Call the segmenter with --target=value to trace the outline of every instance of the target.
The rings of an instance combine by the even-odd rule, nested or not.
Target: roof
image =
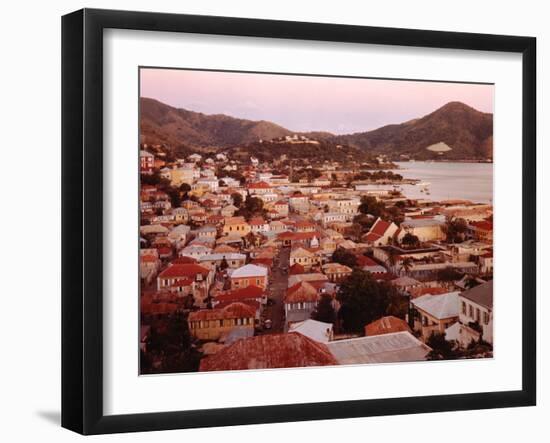
[[[467,299],[472,301],[482,306],[492,309],[493,307],[493,281],[491,281],[484,283],[473,288],[467,290],[461,293],[460,296]]]
[[[190,263],[188,264],[173,264],[159,274],[159,278],[175,278],[194,277],[199,274],[206,276],[210,272],[208,268],[202,266],[197,264]]]
[[[311,319],[306,320],[301,322],[291,324],[289,328],[289,332],[297,332],[318,342],[323,343],[328,343],[330,339],[333,326],[331,323],[326,323]]]
[[[369,232],[369,233],[373,233],[379,236],[383,236],[391,225],[393,223],[380,219],[382,218],[378,218],[371,228]]]
[[[261,181],[262,182],[253,183],[249,184],[248,187],[250,189],[270,189],[271,187],[268,183]]]
[[[255,310],[250,306],[244,303],[239,302],[235,302],[228,305],[223,308],[205,309],[189,313],[188,321],[219,320],[223,319],[246,318],[255,317]]]
[[[265,292],[264,289],[254,285],[251,285],[246,287],[222,293],[215,297],[215,300],[219,302],[234,301],[240,301],[261,298]]]
[[[302,274],[305,272],[305,268],[301,265],[298,263],[296,263],[290,267],[289,270],[289,275],[295,275]]]
[[[307,273],[305,274],[300,274],[290,275],[288,281],[288,287],[290,287],[301,281],[314,282],[324,282],[328,281],[328,277],[324,274],[320,273]]]
[[[459,316],[459,299],[458,301],[459,292],[450,292],[445,294],[434,295],[428,294],[417,298],[411,301],[417,308],[429,314],[437,319],[444,319]]]
[[[401,224],[401,228],[414,228],[434,226],[441,226],[446,225],[444,221],[432,218],[427,218],[425,219],[416,219],[403,221]]]
[[[431,349],[408,332],[404,331],[368,337],[363,337],[329,342],[327,346],[340,365],[341,364],[389,363],[394,362],[419,361],[426,360],[427,355]]]
[[[365,326],[365,336],[372,336],[404,331],[410,332],[410,329],[406,321],[403,320],[394,316],[386,316],[370,323]]]
[[[412,286],[420,284],[421,283],[417,280],[413,278],[405,276],[402,276],[391,281],[392,285],[401,287]]]
[[[320,297],[316,288],[311,284],[307,282],[302,281],[292,286],[287,289],[286,294],[284,298],[284,303],[317,302]]]
[[[328,263],[322,266],[323,272],[328,273],[350,273],[353,271],[350,267],[343,265],[339,263]]]
[[[250,277],[263,276],[267,276],[267,270],[265,267],[252,264],[248,264],[235,270],[231,276],[231,278],[239,278]]]
[[[469,225],[477,229],[480,229],[486,231],[493,231],[493,223],[489,221],[474,221],[469,223]]]
[[[214,355],[202,359],[200,365],[200,371],[219,371],[257,369],[284,368],[337,365],[338,363],[325,344],[317,343],[317,342],[297,332],[292,333],[263,335],[239,340],[223,349]]]

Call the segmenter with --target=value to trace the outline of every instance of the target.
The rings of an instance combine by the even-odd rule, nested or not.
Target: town
[[[285,155],[272,159],[233,154],[220,148],[179,157],[162,144],[140,145],[140,335],[140,374],[280,368],[478,358],[490,358],[493,354],[493,205],[464,200],[431,201],[427,187],[424,199],[409,199],[401,185],[428,186],[418,180],[405,180],[391,160],[382,155],[363,163],[362,159],[295,159]],[[295,149],[320,143],[314,139],[296,135],[257,144],[284,144]]]

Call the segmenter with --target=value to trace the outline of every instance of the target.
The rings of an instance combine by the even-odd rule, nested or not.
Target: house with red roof
[[[312,313],[314,312],[320,299],[319,290],[311,283],[304,280],[293,285],[287,289],[284,299],[286,324],[285,325],[285,331],[292,323],[301,322],[310,318]]]
[[[379,246],[388,244],[389,239],[393,239],[399,228],[395,223],[386,221],[379,217],[371,227],[368,233],[367,233],[362,237],[362,241],[372,246]]]
[[[259,181],[261,182],[252,183],[247,186],[248,191],[252,195],[261,195],[271,193],[271,185],[267,183],[264,181]]]
[[[214,272],[208,267],[193,263],[186,264],[171,264],[158,275],[157,280],[157,287],[158,291],[163,291],[178,292],[183,295],[192,294],[197,306],[205,306],[209,291],[213,281]]]
[[[373,336],[404,331],[411,332],[409,326],[405,320],[398,318],[394,316],[385,316],[366,325],[365,328],[365,336]]]
[[[287,368],[317,366],[327,366],[338,365],[337,361],[326,345],[315,341],[297,332],[263,335],[237,341],[213,355],[206,357],[201,360],[199,371],[222,371],[235,370],[258,369]]]
[[[492,221],[483,220],[481,221],[473,221],[468,224],[468,229],[471,236],[475,239],[479,241],[483,241],[492,242],[493,240],[493,225]]]

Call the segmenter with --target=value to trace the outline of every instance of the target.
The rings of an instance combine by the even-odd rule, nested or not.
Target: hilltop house
[[[253,335],[255,320],[255,310],[247,304],[236,302],[228,305],[223,308],[203,309],[198,311],[190,312],[188,318],[189,329],[192,335],[201,340],[219,340],[225,334],[227,334],[236,328],[248,330],[250,336]]]
[[[432,333],[445,333],[445,330],[458,321],[459,313],[459,292],[450,292],[448,293],[435,295],[427,294],[410,301],[416,312],[414,319],[414,327],[415,331],[419,332],[424,340],[428,339]]]

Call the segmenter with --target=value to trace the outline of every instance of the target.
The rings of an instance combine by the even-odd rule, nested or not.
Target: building
[[[266,289],[268,282],[268,269],[262,266],[248,264],[237,269],[231,273],[230,279],[231,285],[231,289],[235,289],[244,288],[251,285],[254,285]]]
[[[228,305],[223,308],[204,309],[197,311],[190,312],[188,318],[189,331],[192,335],[200,340],[219,340],[223,338],[223,335],[230,333],[234,328],[247,329],[253,334],[255,322],[255,310],[251,307],[244,303],[236,302]]]
[[[323,272],[328,278],[331,282],[339,282],[343,280],[349,276],[353,272],[351,268],[347,266],[337,263],[328,263],[322,266]]]
[[[297,332],[256,336],[238,341],[226,347],[215,354],[201,359],[199,371],[221,371],[255,369],[289,368],[300,367],[338,365],[338,363],[325,344],[317,342]]]
[[[393,239],[395,235],[399,228],[395,223],[382,220],[380,216],[371,227],[368,233],[363,236],[362,240],[372,246],[376,246],[387,245],[390,239]]]
[[[290,326],[288,332],[296,332],[301,334],[317,342],[322,343],[327,343],[333,340],[333,323],[326,323],[311,319],[306,320],[301,322],[293,323]]]
[[[469,233],[471,237],[479,241],[483,241],[492,242],[493,240],[493,225],[492,221],[481,220],[483,221],[474,221],[469,223],[468,226]]]
[[[153,154],[149,152],[144,150],[140,150],[140,172],[146,174],[152,174],[155,162],[155,158]]]
[[[289,263],[291,267],[296,264],[300,265],[307,271],[319,263],[319,257],[315,253],[308,250],[302,247],[297,247],[292,249],[290,254]]]
[[[460,293],[459,298],[460,311],[459,316],[459,322],[456,326],[457,331],[456,338],[462,347],[466,347],[470,344],[472,340],[476,342],[482,339],[489,343],[493,344],[493,281],[490,281]]]
[[[431,349],[411,334],[411,333],[404,331],[386,334],[333,341],[326,344],[328,348],[339,364],[359,364],[382,363],[420,361],[426,360]]]
[[[287,289],[284,299],[286,324],[285,331],[293,323],[307,320],[315,310],[320,299],[320,296],[316,287],[312,284],[308,282],[299,282]]]
[[[394,316],[385,316],[366,325],[365,328],[365,336],[371,336],[380,335],[404,331],[411,332],[410,328],[405,320],[398,318]]]
[[[238,216],[240,217],[231,217],[226,219],[223,228],[223,235],[227,235],[235,236],[244,237],[251,231],[251,227],[246,221],[244,217]]]
[[[432,333],[444,334],[446,329],[458,321],[459,313],[459,292],[451,292],[443,294],[435,295],[428,294],[411,300],[411,304],[415,311],[414,322],[414,327],[415,331],[419,332],[424,340],[428,339]]]
[[[225,260],[226,265],[230,269],[237,269],[245,265],[246,261],[246,255],[240,253],[230,252],[228,253],[213,253],[202,256],[198,259],[200,263],[205,264],[219,268]]]
[[[157,291],[179,292],[183,296],[190,293],[193,297],[197,306],[205,306],[209,290],[213,280],[213,272],[207,267],[192,263],[186,264],[172,264],[158,275],[157,280]]]
[[[405,234],[409,233],[417,237],[420,242],[436,241],[445,239],[446,235],[444,230],[445,222],[436,218],[420,218],[418,219],[407,220],[401,223],[401,231],[399,235],[399,240],[401,240]]]

